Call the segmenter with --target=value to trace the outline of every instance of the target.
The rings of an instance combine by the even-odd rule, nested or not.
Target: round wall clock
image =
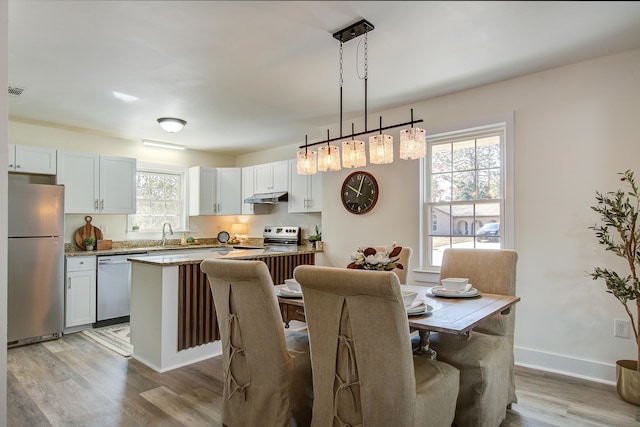
[[[377,201],[379,191],[377,181],[370,173],[362,171],[357,171],[350,174],[343,183],[341,191],[341,199],[344,206],[349,212],[356,214],[363,214],[369,212],[375,205]]]

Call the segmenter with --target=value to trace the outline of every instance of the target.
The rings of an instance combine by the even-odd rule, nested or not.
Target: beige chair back
[[[314,389],[313,426],[355,425],[376,426],[412,426],[416,399],[416,385],[408,325],[402,298],[398,276],[389,272],[358,270],[304,265],[297,267],[294,272],[295,279],[301,284],[305,302],[305,310],[310,339]]]
[[[204,260],[201,264],[201,270],[207,274],[213,295],[217,319],[221,334],[225,380],[222,409],[224,424],[228,426],[288,426],[290,422],[290,412],[292,405],[289,398],[294,362],[288,351],[281,318],[269,270],[264,262],[244,260],[216,260]]]
[[[516,295],[516,274],[517,252],[512,250],[496,249],[448,248],[444,251],[440,273],[440,279],[454,277],[460,277],[469,278],[469,282],[476,288],[482,292],[487,293],[506,295]],[[513,307],[508,315],[496,315],[477,326],[474,330],[495,335],[506,335],[513,336],[515,321],[515,311]]]

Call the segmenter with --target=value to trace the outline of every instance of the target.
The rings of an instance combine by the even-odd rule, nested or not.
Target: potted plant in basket
[[[638,221],[640,210],[640,195],[638,187],[635,181],[633,171],[628,170],[621,174],[621,180],[627,188],[604,194],[596,192],[596,205],[590,208],[599,214],[602,224],[590,227],[594,231],[599,243],[604,246],[605,250],[611,252],[624,259],[627,263],[629,271],[620,274],[608,268],[595,267],[593,272],[589,273],[593,280],[604,279],[608,293],[612,294],[623,306],[630,320],[636,343],[637,351],[636,360],[617,360],[616,365],[617,389],[620,396],[627,401],[640,406],[640,343],[638,335],[640,324],[640,283],[637,270],[640,266],[640,225]],[[635,301],[635,309],[628,304]]]
[[[92,237],[88,237],[83,240],[84,245],[86,250],[93,250],[96,243],[96,239]]]

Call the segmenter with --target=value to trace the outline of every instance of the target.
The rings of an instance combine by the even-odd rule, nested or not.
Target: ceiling
[[[571,2],[321,1],[93,1],[9,0],[9,85],[25,89],[21,96],[9,96],[10,120],[51,124],[134,140],[149,139],[177,143],[192,148],[230,154],[239,154],[279,146],[304,143],[305,133],[311,142],[326,139],[326,128],[336,129],[339,118],[339,43],[331,34],[364,18],[376,27],[368,34],[368,101],[369,123],[378,121],[375,112],[426,99],[535,72],[628,50],[640,48],[640,2]],[[344,125],[350,134],[351,122],[363,117],[364,105],[364,74],[363,36],[344,43],[343,90]],[[182,118],[188,122],[183,131],[172,135],[161,130],[155,119],[165,116]]]

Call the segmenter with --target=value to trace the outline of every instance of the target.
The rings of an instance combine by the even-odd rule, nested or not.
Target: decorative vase
[[[86,245],[86,250],[91,251],[95,248],[94,247],[93,245]]]
[[[616,375],[617,389],[618,393],[622,399],[633,404],[640,406],[640,372],[636,370],[637,364],[636,360],[618,360],[616,363]]]

